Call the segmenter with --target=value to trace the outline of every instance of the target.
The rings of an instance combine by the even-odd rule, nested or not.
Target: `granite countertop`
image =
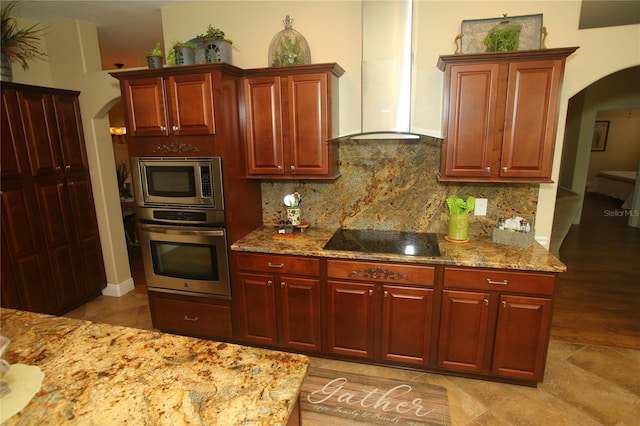
[[[285,425],[296,403],[309,363],[306,356],[155,332],[7,309],[0,310],[2,334],[12,340],[5,358],[8,362],[39,366],[45,376],[41,389],[24,409],[7,421],[6,425],[115,424],[194,425]]]
[[[493,243],[490,237],[473,238],[467,243],[452,243],[445,240],[443,235],[437,235],[441,257],[409,256],[405,255],[324,250],[324,246],[334,234],[335,229],[309,228],[290,239],[273,239],[276,227],[264,226],[255,230],[243,238],[232,244],[231,249],[237,251],[321,257],[347,259],[401,262],[417,264],[448,265],[547,272],[564,272],[567,268],[561,261],[537,242],[527,249]]]

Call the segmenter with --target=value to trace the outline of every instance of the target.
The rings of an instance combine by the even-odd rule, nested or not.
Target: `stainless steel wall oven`
[[[139,234],[148,290],[156,291],[230,298],[230,288],[227,237],[226,233],[221,159],[217,157],[199,158],[132,158],[132,172],[137,209]]]

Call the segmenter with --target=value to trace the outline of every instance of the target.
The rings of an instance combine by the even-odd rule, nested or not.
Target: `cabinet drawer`
[[[555,275],[530,272],[515,272],[500,270],[490,270],[459,268],[445,268],[444,279],[444,288],[458,288],[491,291],[498,291],[522,293],[549,295],[553,295],[556,277]]]
[[[309,276],[318,277],[320,273],[319,259],[303,257],[262,254],[235,253],[236,265],[239,270],[245,270],[284,274],[302,275]]]
[[[361,281],[371,281],[421,285],[434,285],[435,267],[427,266],[405,265],[376,262],[344,261],[340,260],[328,260],[327,265],[328,277],[333,278]]]
[[[230,302],[205,298],[201,303],[193,298],[173,298],[180,296],[158,295],[149,291],[150,306],[152,314],[153,326],[162,330],[192,336],[211,338],[226,338],[230,339],[232,336]]]

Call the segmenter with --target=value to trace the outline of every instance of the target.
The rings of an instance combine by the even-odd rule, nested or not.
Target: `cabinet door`
[[[289,148],[288,162],[289,172],[293,175],[327,175],[329,171],[329,159],[327,142],[329,138],[328,103],[328,90],[327,75],[322,73],[313,74],[293,75],[287,77],[288,125],[290,130],[286,133],[289,142],[284,146]]]
[[[71,217],[80,261],[79,265],[82,269],[82,284],[79,289],[80,295],[83,299],[98,295],[106,285],[106,277],[96,216],[93,212],[95,208],[90,179],[88,174],[67,179],[67,187],[69,195]]]
[[[128,123],[128,127],[127,131],[133,136],[164,136],[168,135],[165,95],[163,80],[160,76],[153,78],[146,78],[127,80],[123,80],[123,92],[125,103],[124,108],[127,115]]]
[[[321,337],[319,280],[298,278],[284,276],[280,278],[279,289],[281,304],[280,314],[281,344],[288,348],[317,352],[321,351]]]
[[[20,91],[18,96],[29,156],[32,176],[43,176],[55,174],[61,172],[63,168],[63,162],[52,99],[52,95],[35,92],[30,92]]]
[[[250,341],[262,344],[273,345],[277,344],[276,312],[273,276],[269,275],[242,273],[238,273],[238,292],[233,296],[239,298],[240,318],[240,324],[239,337],[244,340]]]
[[[34,185],[38,203],[43,228],[43,233],[42,237],[46,246],[53,275],[53,283],[58,304],[61,309],[71,307],[83,294],[81,287],[82,268],[78,258],[74,236],[72,216],[69,207],[69,197],[66,182],[55,179],[41,179]]]
[[[71,172],[79,171],[84,172],[88,171],[88,163],[86,155],[86,150],[81,120],[81,116],[77,97],[71,96],[53,95],[53,102],[57,127],[65,170]]]
[[[28,155],[26,151],[26,146],[25,137],[22,128],[17,96],[15,90],[2,89],[2,103],[0,107],[0,116],[1,120],[0,124],[1,140],[0,167],[2,179],[25,177],[31,176],[30,172]]]
[[[550,178],[557,125],[557,108],[562,66],[562,60],[549,60],[547,61],[515,62],[509,64],[505,125],[502,148],[500,177]]]
[[[490,296],[488,293],[484,293],[444,290],[443,294],[440,331],[440,339],[438,349],[438,366],[442,368],[468,372],[481,372],[484,368]]]
[[[432,318],[433,289],[390,286],[384,285],[383,290],[382,345],[382,351],[381,356],[383,360],[395,362],[423,365],[429,364],[429,354]]]
[[[369,284],[328,281],[328,349],[330,353],[369,359],[373,357],[374,305],[374,284]]]
[[[190,135],[215,135],[214,105],[213,100],[212,77],[210,73],[195,74],[172,76],[167,79],[166,86],[169,97],[170,126],[169,133],[179,136]]]
[[[248,78],[244,80],[247,135],[247,147],[248,175],[284,175],[284,147],[281,102],[281,82],[280,77],[262,77]]]
[[[24,188],[20,182],[8,183],[2,180],[1,212],[2,240],[2,306],[43,313],[53,313],[58,310],[53,289],[51,276],[44,248],[41,244],[41,236],[37,203],[29,188]],[[12,284],[15,289],[8,300],[6,297]],[[17,295],[19,306],[15,305]]]
[[[494,135],[496,123],[499,74],[499,63],[487,63],[485,64],[459,65],[451,66],[445,102],[448,107],[445,111],[446,130],[443,152],[444,175],[461,177],[468,176],[489,178],[491,174],[491,167],[494,145]]]
[[[535,381],[541,381],[544,373],[549,332],[551,326],[552,312],[552,304],[551,299],[504,295],[500,299],[492,371],[496,375]]]

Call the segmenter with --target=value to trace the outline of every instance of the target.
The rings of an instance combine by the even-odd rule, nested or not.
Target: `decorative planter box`
[[[505,230],[497,228],[493,229],[492,241],[496,243],[524,248],[530,247],[534,243],[535,237],[534,232],[521,232],[510,230]]]

